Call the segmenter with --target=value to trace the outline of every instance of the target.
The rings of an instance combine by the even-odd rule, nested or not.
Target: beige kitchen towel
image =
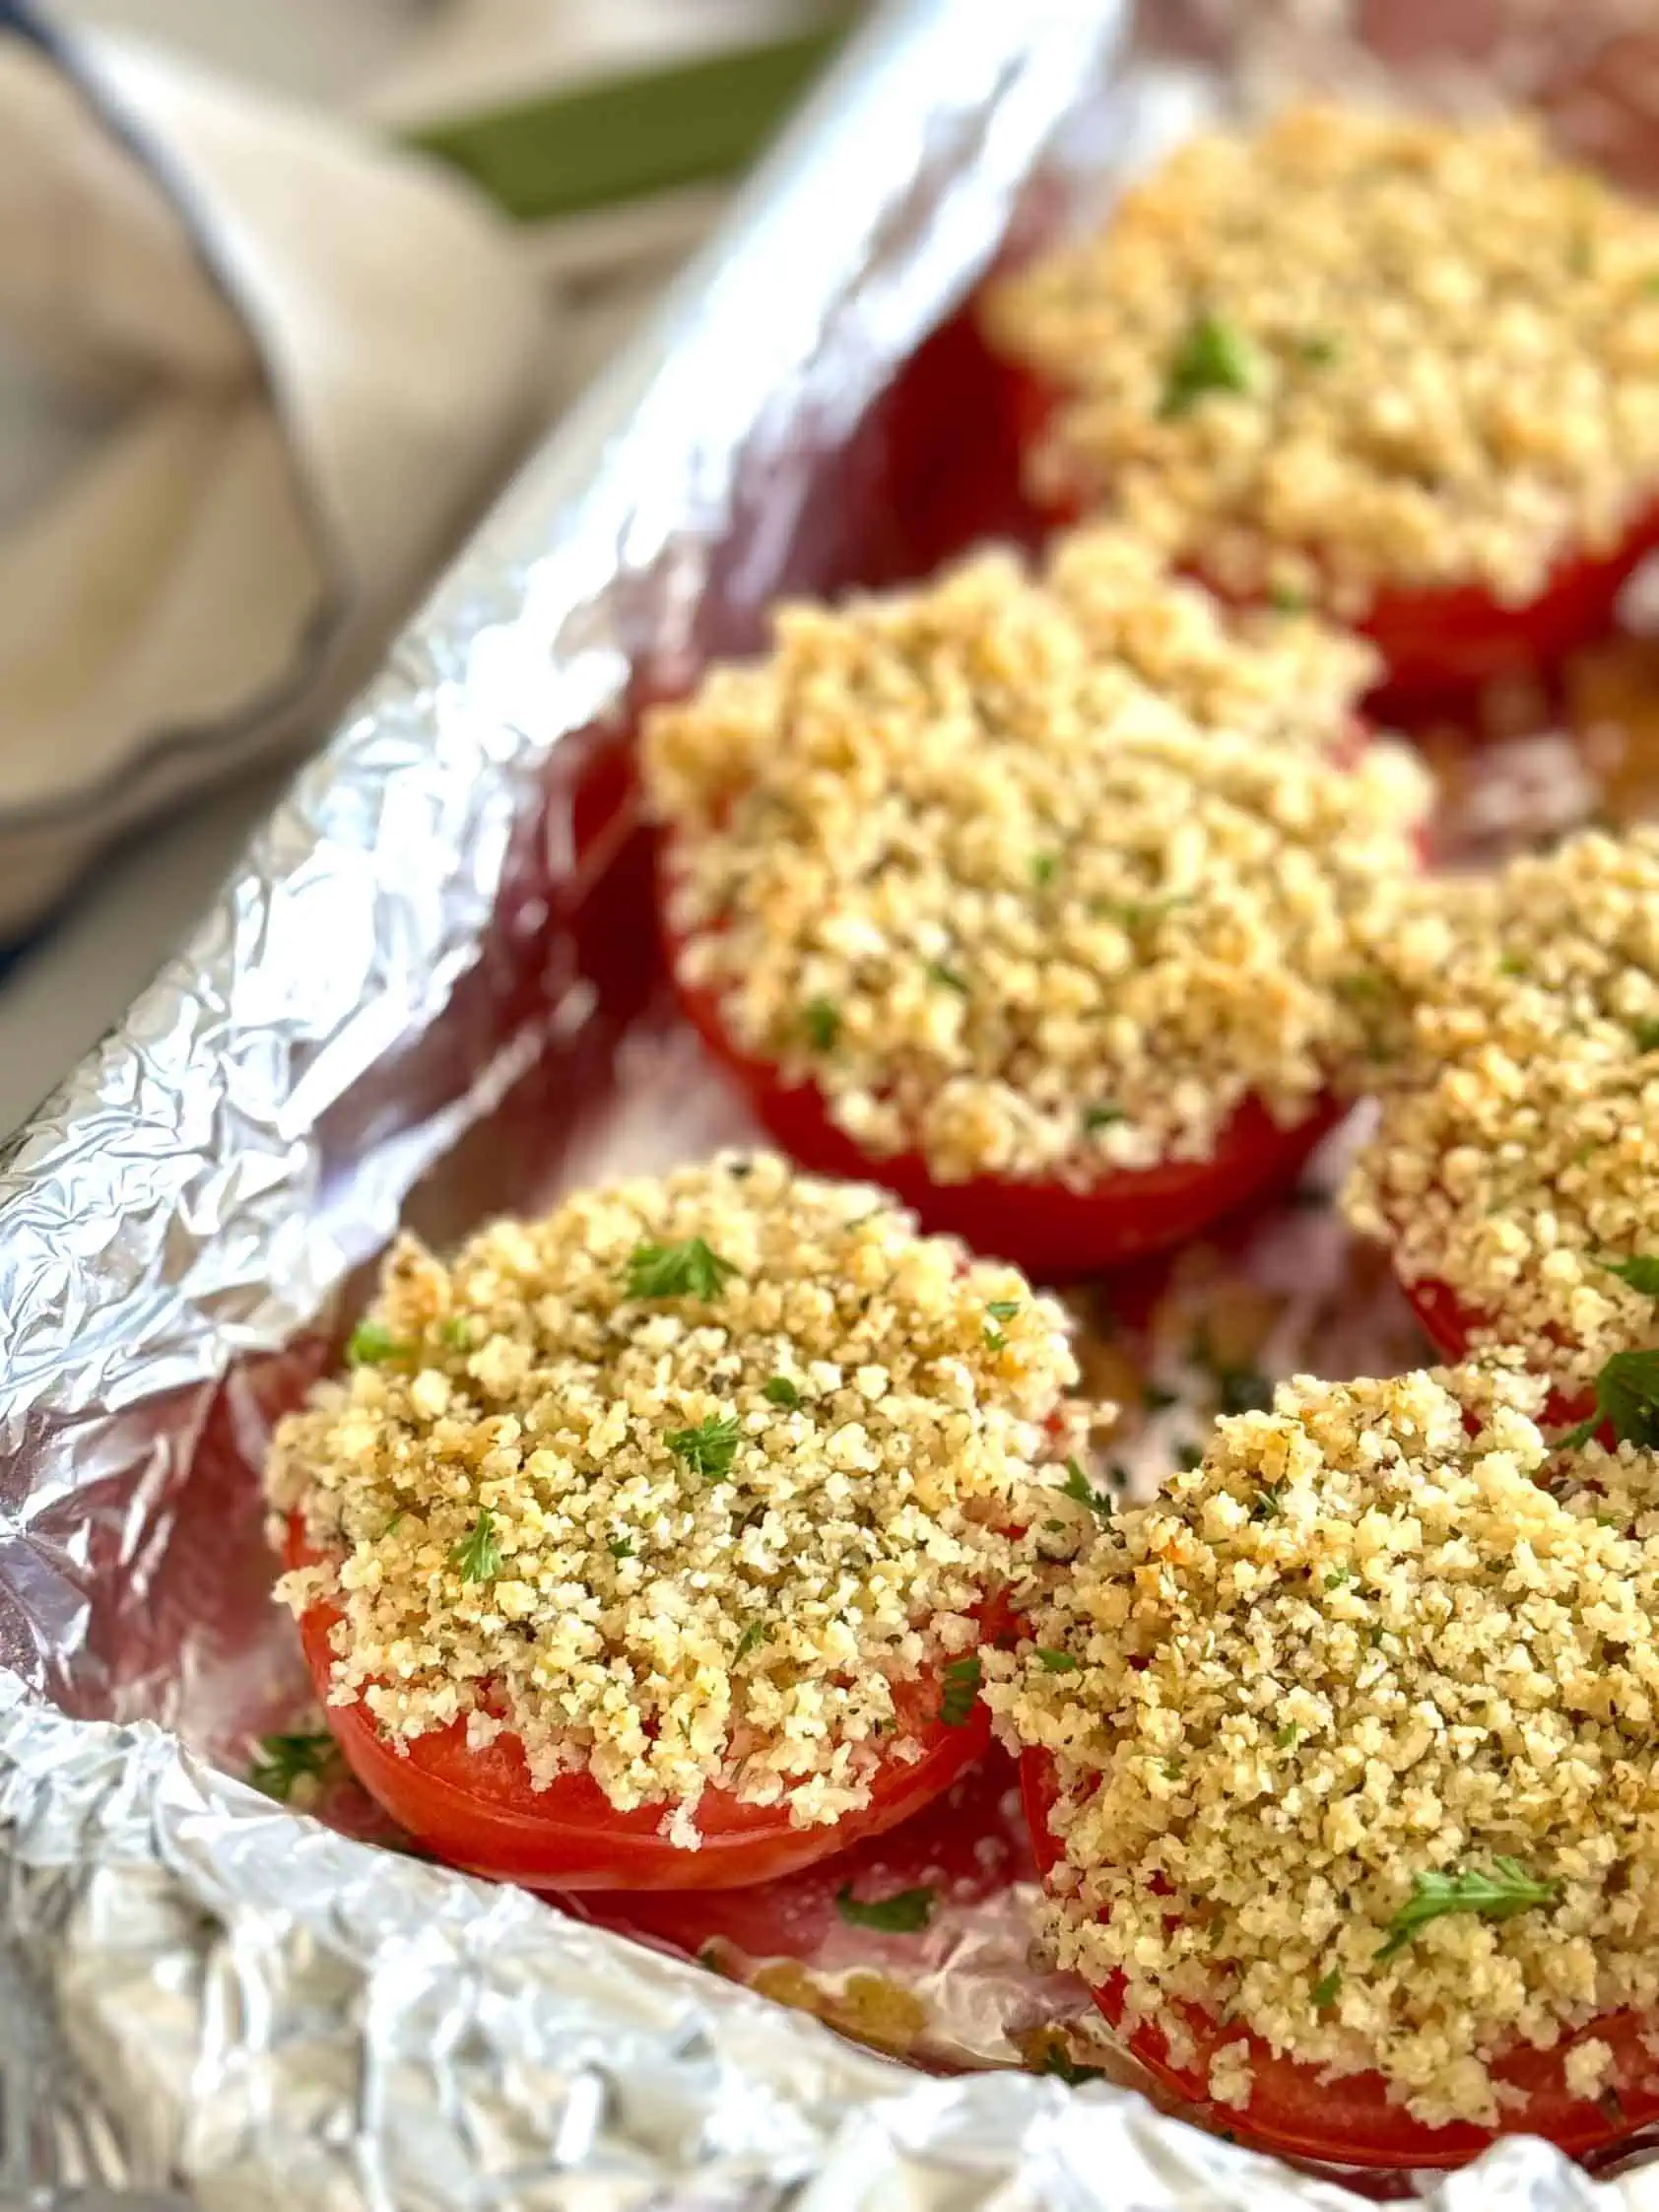
[[[100,426],[71,469],[0,521],[0,936],[17,933],[116,832],[189,791],[325,729],[537,425],[548,385],[546,306],[505,224],[464,185],[345,126],[284,106],[114,38],[68,43],[11,0],[0,0],[0,345]]]

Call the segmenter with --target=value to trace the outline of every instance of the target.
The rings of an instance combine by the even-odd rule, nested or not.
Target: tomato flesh
[[[1463,2122],[1437,2127],[1424,2125],[1388,2098],[1383,2077],[1375,2072],[1325,2079],[1321,2069],[1274,2052],[1262,2038],[1217,2021],[1190,2003],[1170,2007],[1191,2039],[1196,2055],[1177,2064],[1159,2026],[1145,2021],[1126,2032],[1125,2044],[1151,2075],[1194,2108],[1206,2121],[1258,2148],[1334,2164],[1401,2170],[1455,2167],[1466,2163],[1501,2134],[1538,2134],[1576,2157],[1606,2148],[1659,2119],[1659,2077],[1641,2040],[1645,2023],[1626,2011],[1594,2020],[1551,2051],[1524,2046],[1495,2062],[1491,2071],[1525,2097],[1495,2129]],[[1048,1823],[1061,1792],[1052,1759],[1030,1750],[1021,1759],[1021,1789],[1038,1870],[1044,1878],[1064,1856]],[[1594,2037],[1612,2047],[1614,2064],[1600,2100],[1575,2097],[1564,2087],[1564,2051]],[[1242,2045],[1251,2070],[1251,2093],[1244,2109],[1217,2104],[1208,2092],[1209,2057],[1221,2044]],[[1090,1994],[1113,2028],[1121,2028],[1125,2009],[1125,1980],[1116,1975]]]
[[[533,1786],[519,1741],[503,1734],[486,1747],[469,1748],[463,1720],[394,1747],[364,1707],[328,1705],[335,1608],[319,1603],[299,1623],[304,1655],[331,1730],[356,1777],[391,1818],[438,1858],[469,1871],[529,1886],[566,1890],[706,1890],[745,1886],[788,1875],[901,1823],[946,1790],[987,1749],[989,1711],[977,1701],[964,1723],[951,1725],[939,1718],[943,1688],[937,1676],[923,1676],[894,1688],[900,1722],[922,1753],[911,1765],[887,1758],[876,1773],[867,1804],[830,1825],[792,1827],[786,1803],[759,1806],[718,1788],[705,1791],[695,1816],[700,1846],[690,1850],[664,1837],[662,1804],[618,1811],[586,1771],[560,1776],[546,1789]],[[296,1519],[290,1522],[288,1554],[290,1566],[315,1563]]]
[[[1634,568],[1659,546],[1659,500],[1638,509],[1618,545],[1605,554],[1569,553],[1557,562],[1540,593],[1518,607],[1502,604],[1481,585],[1380,589],[1356,629],[1375,645],[1386,666],[1386,680],[1371,703],[1384,712],[1416,713],[1442,702],[1453,702],[1496,680],[1548,671],[1572,652],[1605,637],[1615,627],[1617,599]],[[1058,389],[1023,367],[1009,369],[1005,399],[1019,441],[1028,453],[1044,436],[1062,396]],[[1100,502],[1079,484],[1048,497],[1043,507],[1054,526],[1076,522]],[[1221,596],[1232,596],[1204,572],[1201,560],[1195,570]]]
[[[813,1083],[786,1085],[773,1064],[742,1053],[726,1034],[714,993],[680,984],[681,1006],[715,1058],[736,1078],[756,1117],[775,1143],[804,1169],[830,1176],[879,1182],[914,1211],[926,1231],[956,1235],[972,1249],[1009,1260],[1036,1279],[1059,1281],[1090,1275],[1184,1241],[1226,1215],[1293,1185],[1308,1156],[1343,1117],[1347,1107],[1326,1099],[1300,1124],[1283,1130],[1254,1098],[1245,1101],[1225,1127],[1211,1159],[1109,1173],[1088,1188],[985,1176],[962,1183],[937,1183],[921,1157],[910,1152],[879,1159],[867,1155],[832,1121],[824,1093]]]

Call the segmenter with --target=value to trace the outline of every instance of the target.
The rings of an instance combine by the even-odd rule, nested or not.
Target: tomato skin
[[[1618,545],[1605,554],[1567,553],[1554,566],[1541,592],[1517,607],[1500,603],[1482,585],[1379,589],[1365,617],[1352,626],[1374,644],[1386,664],[1386,680],[1368,703],[1376,712],[1412,715],[1459,701],[1496,680],[1549,671],[1574,651],[1607,636],[1614,628],[1618,597],[1632,570],[1659,546],[1659,499],[1638,509]],[[1022,447],[1028,453],[1045,436],[1063,394],[1030,369],[1015,365],[1008,368],[1005,402]],[[1042,504],[1053,526],[1074,524],[1104,501],[1080,484],[1054,493]],[[1200,560],[1194,570],[1220,597],[1234,597],[1206,572]]]
[[[1401,1288],[1427,1336],[1445,1361],[1456,1366],[1470,1357],[1472,1336],[1491,1325],[1464,1307],[1453,1291],[1441,1281],[1426,1278],[1411,1283],[1400,1277]],[[1539,1418],[1545,1431],[1578,1426],[1596,1410],[1593,1393],[1572,1394],[1554,1387]]]
[[[1328,1099],[1294,1128],[1282,1131],[1256,1100],[1246,1100],[1224,1130],[1214,1159],[1112,1173],[1092,1189],[984,1176],[959,1184],[937,1183],[917,1154],[871,1158],[831,1121],[825,1097],[815,1084],[784,1085],[772,1064],[743,1054],[726,1035],[714,993],[678,983],[681,1007],[715,1058],[736,1078],[753,1111],[772,1140],[804,1169],[829,1176],[881,1183],[916,1213],[924,1230],[958,1236],[970,1249],[1008,1259],[1033,1278],[1053,1282],[1091,1275],[1190,1239],[1225,1214],[1292,1185],[1307,1158],[1349,1109]]]
[[[705,1792],[696,1815],[701,1845],[690,1851],[660,1834],[666,1808],[659,1804],[619,1812],[585,1771],[561,1776],[547,1789],[534,1788],[517,1739],[503,1736],[482,1749],[468,1749],[464,1721],[414,1739],[404,1751],[387,1742],[364,1705],[328,1705],[335,1609],[319,1603],[299,1624],[306,1661],[331,1731],[356,1777],[393,1820],[438,1858],[470,1872],[534,1887],[566,1890],[706,1890],[741,1887],[794,1872],[901,1823],[938,1796],[985,1751],[991,1734],[988,1709],[977,1701],[967,1721],[950,1726],[938,1718],[942,1686],[929,1677],[896,1687],[896,1703],[924,1753],[913,1765],[890,1762],[878,1773],[868,1805],[830,1825],[792,1828],[786,1805],[760,1806],[715,1789]],[[289,1528],[288,1561],[291,1568],[316,1562],[295,1518]]]
[[[1612,2146],[1659,2118],[1659,2069],[1640,2042],[1647,2024],[1629,2011],[1603,2016],[1571,2034],[1567,2045],[1597,2037],[1612,2047],[1615,2117],[1601,2102],[1573,2097],[1563,2085],[1559,2044],[1553,2052],[1525,2046],[1497,2061],[1491,2071],[1528,2098],[1496,2129],[1463,2122],[1427,2127],[1388,2099],[1382,2076],[1373,2072],[1325,2080],[1319,2068],[1274,2052],[1260,2037],[1217,2022],[1189,2003],[1175,2009],[1198,2050],[1196,2062],[1177,2065],[1158,2025],[1144,2022],[1123,2037],[1128,2048],[1155,2078],[1195,2109],[1208,2123],[1256,2148],[1335,2164],[1396,2171],[1463,2166],[1502,2134],[1537,2134],[1578,2157]],[[1046,1753],[1027,1750],[1020,1759],[1021,1792],[1038,1871],[1045,1878],[1064,1855],[1049,1827],[1049,1816],[1061,1793],[1054,1763]],[[1253,2078],[1249,2101],[1244,2109],[1216,2104],[1208,2095],[1208,2056],[1221,2044],[1243,2044]],[[1090,1993],[1111,2026],[1121,2029],[1126,2002],[1123,1977],[1116,1975]]]

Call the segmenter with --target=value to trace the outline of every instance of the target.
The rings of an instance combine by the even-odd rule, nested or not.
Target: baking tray
[[[1161,2115],[1134,2089],[1019,2071],[1005,1998],[1022,1941],[990,1955],[978,1921],[934,1974],[940,2036],[907,2066],[772,2000],[647,1926],[642,1940],[403,1855],[260,1796],[243,1782],[250,1739],[291,1719],[303,1688],[290,1628],[273,1607],[256,1474],[272,1420],[327,1363],[376,1253],[401,1219],[438,1241],[593,1174],[700,1153],[743,1122],[667,1009],[630,747],[640,704],[683,688],[709,655],[754,646],[773,597],[913,574],[980,532],[1026,529],[963,300],[992,260],[1217,107],[1302,79],[1369,82],[1423,64],[1442,100],[1563,86],[1559,112],[1586,139],[1630,102],[1640,9],[1229,7],[1203,1],[917,0],[878,16],[644,338],[539,457],[415,625],[345,730],[296,785],[190,944],[5,1155],[0,1196],[0,2202],[334,2206],[845,2209],[1340,2205],[1354,2193]],[[1464,849],[1496,849],[1602,802],[1644,803],[1647,753],[1602,709],[1588,757],[1553,724],[1559,702],[1506,703],[1511,740],[1476,757],[1440,736]],[[1258,1223],[1241,1248],[1183,1263],[1175,1307],[1228,1271],[1312,1291],[1254,1359],[1359,1364],[1342,1326],[1355,1261],[1311,1207]],[[1435,2192],[1442,2205],[1642,2203],[1640,2168],[1588,2181],[1544,2145],[1511,2140]],[[1206,1410],[1202,1382],[1132,1441],[1140,1480]],[[1404,1325],[1381,1292],[1363,1302],[1370,1344]],[[1162,1358],[1150,1323],[1132,1357]]]

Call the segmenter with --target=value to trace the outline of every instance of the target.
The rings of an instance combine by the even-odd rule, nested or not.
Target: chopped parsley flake
[[[684,1461],[693,1472],[711,1480],[720,1480],[729,1476],[741,1435],[741,1425],[736,1416],[722,1418],[710,1415],[697,1425],[670,1433],[664,1440],[669,1450]]]
[[[325,1778],[339,1768],[339,1752],[334,1737],[326,1731],[270,1734],[258,1739],[247,1776],[254,1788],[278,1802],[288,1802],[297,1782],[303,1778]]]
[[[1280,1517],[1282,1513],[1282,1485],[1266,1485],[1260,1491],[1250,1508],[1250,1518],[1260,1521],[1266,1521]]]
[[[798,1408],[801,1402],[800,1392],[796,1384],[786,1376],[780,1374],[770,1377],[763,1387],[763,1396],[773,1405],[792,1410]]]
[[[835,1006],[823,996],[810,1000],[803,1010],[802,1019],[809,1040],[816,1050],[827,1052],[833,1048],[840,1027],[840,1015]]]
[[[1123,1121],[1127,1118],[1122,1108],[1113,1106],[1093,1106],[1085,1110],[1083,1120],[1085,1131],[1091,1134]]]
[[[493,1516],[488,1508],[481,1508],[471,1531],[451,1549],[450,1562],[457,1570],[463,1582],[480,1582],[494,1579],[500,1572],[501,1556],[495,1534]]]
[[[1048,1647],[1035,1646],[1035,1654],[1044,1671],[1056,1674],[1068,1673],[1078,1671],[1080,1662],[1068,1652]]]
[[[1257,367],[1252,350],[1237,328],[1214,312],[1204,312],[1195,319],[1169,363],[1160,413],[1166,419],[1182,416],[1202,397],[1210,392],[1249,393],[1255,386]]]
[[[1278,583],[1271,586],[1268,595],[1270,605],[1275,611],[1285,614],[1297,614],[1307,612],[1310,600],[1305,592],[1288,584]]]
[[[1054,881],[1059,865],[1057,856],[1051,853],[1038,853],[1031,856],[1029,871],[1032,883],[1039,888],[1047,887]]]
[[[1554,1903],[1559,1893],[1559,1883],[1535,1879],[1514,1857],[1494,1856],[1491,1873],[1477,1869],[1418,1872],[1413,1878],[1412,1895],[1388,1922],[1389,1936],[1376,1955],[1380,1964],[1399,1954],[1423,1925],[1449,1913],[1470,1912],[1498,1921],[1539,1906]]]
[[[765,1639],[766,1630],[764,1620],[757,1619],[746,1627],[734,1652],[734,1663],[741,1661],[753,1652]]]
[[[609,1540],[607,1547],[612,1557],[620,1562],[635,1557],[635,1546],[631,1537],[625,1536]]]
[[[931,1921],[935,1906],[935,1891],[930,1887],[918,1887],[899,1891],[884,1899],[861,1900],[854,1897],[849,1882],[842,1885],[836,1897],[836,1909],[842,1920],[850,1925],[888,1934],[909,1934],[924,1931]]]
[[[702,1238],[697,1236],[684,1241],[664,1244],[648,1242],[636,1246],[628,1262],[627,1295],[631,1299],[648,1300],[689,1296],[707,1302],[718,1297],[726,1281],[738,1275],[737,1267],[714,1252]]]
[[[1637,1019],[1630,1024],[1632,1036],[1639,1051],[1645,1053],[1659,1050],[1659,1019]]]
[[[378,1365],[394,1362],[411,1357],[413,1347],[395,1337],[381,1324],[365,1320],[357,1325],[348,1341],[345,1355],[349,1366]]]
[[[439,1328],[439,1338],[447,1348],[458,1351],[470,1350],[473,1342],[473,1332],[471,1318],[463,1315],[453,1315],[445,1318]]]
[[[1313,2002],[1318,2009],[1325,2009],[1334,2004],[1342,1986],[1342,1975],[1340,1969],[1332,1969],[1322,1977],[1313,1989]]]
[[[1327,1572],[1324,1577],[1324,1587],[1328,1590],[1334,1590],[1348,1583],[1352,1578],[1352,1571],[1347,1566]]]
[[[1278,1748],[1289,1750],[1295,1747],[1301,1732],[1299,1724],[1292,1722],[1281,1727],[1277,1732],[1275,1740]]]
[[[1102,1520],[1113,1517],[1114,1506],[1112,1499],[1096,1490],[1092,1484],[1078,1460],[1072,1456],[1066,1461],[1067,1477],[1062,1489],[1062,1495],[1083,1505]]]
[[[939,1717],[947,1726],[962,1726],[969,1720],[977,1701],[982,1677],[982,1663],[976,1653],[947,1664],[943,1671],[943,1688]]]
[[[970,984],[960,972],[941,962],[928,962],[927,972],[933,980],[960,994],[966,995],[970,990]]]

